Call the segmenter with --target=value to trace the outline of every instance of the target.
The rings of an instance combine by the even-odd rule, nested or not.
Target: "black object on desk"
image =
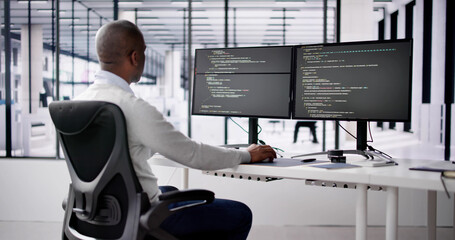
[[[268,162],[252,163],[255,165],[267,166],[284,167],[290,167],[311,164],[329,162],[327,161],[312,159],[305,162],[299,159],[283,158],[277,158],[272,162]]]
[[[300,161],[306,163],[316,161],[316,158],[307,158],[309,159],[304,159]]]

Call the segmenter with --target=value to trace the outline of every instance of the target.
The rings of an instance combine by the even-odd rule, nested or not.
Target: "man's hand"
[[[247,149],[251,156],[251,163],[260,162],[267,159],[272,162],[275,157],[276,159],[276,153],[273,149],[273,148],[268,145],[261,145],[251,144]]]

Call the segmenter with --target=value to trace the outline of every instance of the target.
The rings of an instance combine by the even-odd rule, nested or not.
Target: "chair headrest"
[[[93,120],[97,116],[97,112],[101,111],[104,106],[111,105],[115,105],[107,102],[99,101],[53,101],[49,106],[49,112],[57,130],[65,134],[70,134],[68,135],[76,134],[80,132],[86,128]]]

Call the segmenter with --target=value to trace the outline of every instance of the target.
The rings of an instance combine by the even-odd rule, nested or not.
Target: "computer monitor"
[[[192,115],[198,115],[250,117],[250,133],[254,136],[257,129],[257,118],[278,118],[289,119],[291,115],[291,93],[293,74],[293,46],[279,46],[276,47],[219,48],[203,49],[196,49],[192,107]],[[257,143],[257,136],[250,137],[249,143]]]
[[[295,73],[293,119],[337,120],[358,121],[357,144],[357,150],[366,150],[366,121],[390,121],[403,122],[410,121],[411,109],[412,53],[412,40],[393,40],[389,41],[378,41],[307,45],[295,46]]]

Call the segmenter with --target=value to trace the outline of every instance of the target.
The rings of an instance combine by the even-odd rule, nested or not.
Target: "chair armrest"
[[[204,200],[210,203],[213,202],[214,198],[214,194],[212,191],[200,189],[193,189],[189,190],[179,190],[167,192],[160,195],[159,198],[160,201],[169,201],[174,202],[198,200]]]
[[[214,193],[208,190],[196,189],[192,189],[190,190],[179,190],[167,192],[162,194],[158,197],[160,201],[157,205],[149,210],[143,215],[141,217],[140,221],[142,226],[148,230],[157,229],[166,218],[174,213],[183,209],[197,206],[211,203],[214,199]],[[170,208],[170,204],[180,202],[185,201],[194,201],[196,202],[174,208]]]

